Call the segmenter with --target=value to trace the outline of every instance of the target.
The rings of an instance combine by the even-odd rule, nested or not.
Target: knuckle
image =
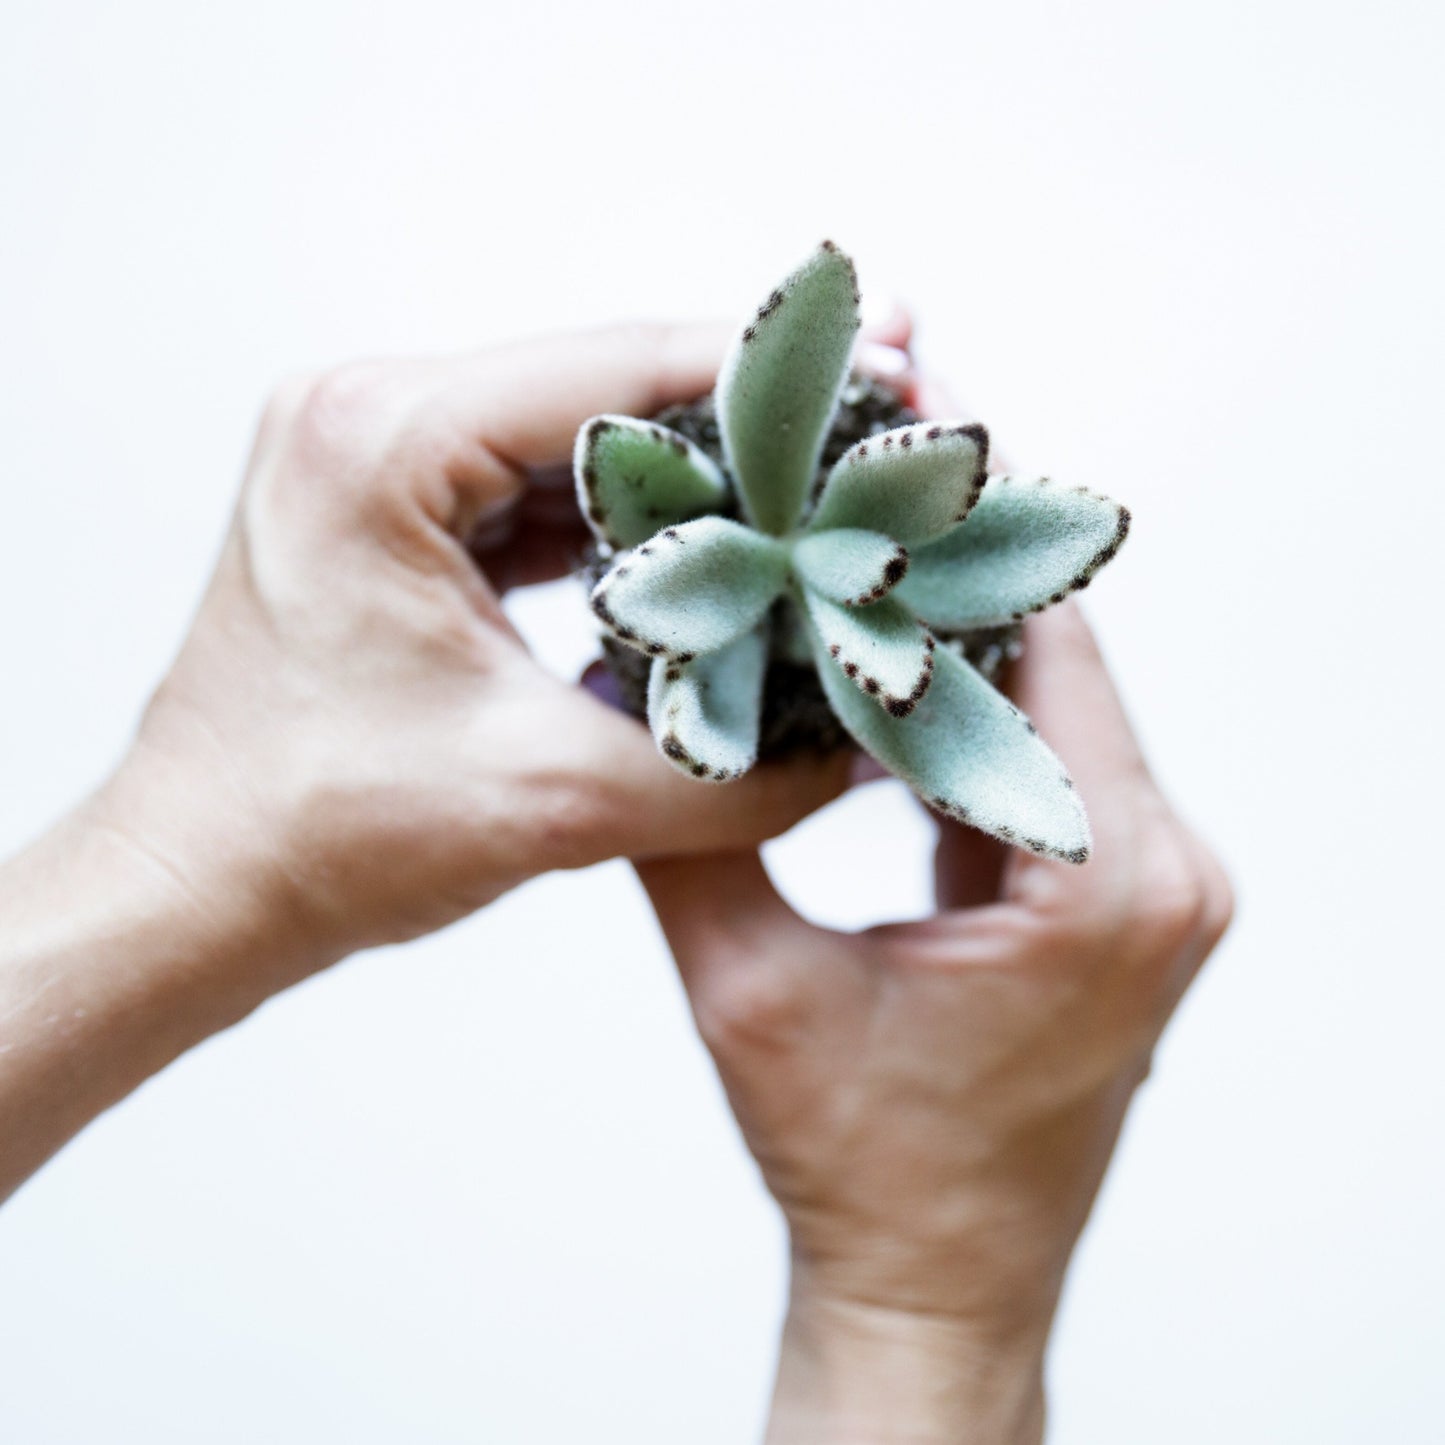
[[[1156,864],[1145,874],[1135,915],[1131,922],[1132,928],[1157,948],[1166,950],[1181,948],[1191,941],[1200,927],[1204,905],[1204,891],[1195,873],[1179,860]]]
[[[300,394],[294,409],[294,424],[300,443],[330,452],[350,449],[359,434],[370,433],[379,421],[385,421],[394,407],[395,388],[393,368],[384,362],[353,362],[328,370],[313,378]]]
[[[1180,955],[1193,949],[1212,927],[1227,922],[1227,888],[1219,898],[1209,872],[1201,866],[1194,842],[1174,817],[1162,808],[1140,831],[1132,864],[1090,911],[1071,916],[1066,909],[1050,919],[1054,932],[1071,938],[1076,948],[1134,973],[1168,972]]]
[[[276,384],[265,405],[259,429],[252,478],[260,477],[266,491],[290,492],[295,476],[308,478],[307,493],[318,475],[331,483],[359,477],[394,423],[395,403],[389,368],[383,363],[352,363],[325,371],[297,373]]]
[[[616,820],[596,788],[584,778],[555,773],[550,777],[538,778],[525,791],[519,807],[528,820],[528,851],[534,863],[540,859],[547,868],[568,870],[587,867],[611,855],[608,837]]]
[[[270,436],[284,435],[294,424],[304,405],[307,397],[318,382],[318,374],[313,372],[296,372],[281,379],[273,388],[264,406],[261,425],[262,434]]]
[[[699,1033],[710,1049],[726,1052],[744,1048],[778,1049],[798,1034],[803,1018],[802,998],[782,971],[762,964],[740,940],[719,945],[734,955],[715,971],[712,983],[693,1005]]]
[[[1177,820],[1170,820],[1166,836],[1159,841],[1152,854],[1154,865],[1146,876],[1146,918],[1153,922],[1159,935],[1182,946],[1212,948],[1225,933],[1233,918],[1234,896],[1229,877],[1215,855],[1194,833]]]
[[[1210,950],[1218,944],[1233,922],[1236,905],[1234,887],[1227,872],[1212,852],[1201,845],[1201,873],[1204,898],[1201,920],[1202,939]]]
[[[1031,909],[1031,920],[1042,956],[1067,960],[1069,975],[1084,981],[1086,995],[1092,998],[1128,1047],[1154,1039],[1185,988],[1231,921],[1233,900],[1227,877],[1215,858],[1162,803],[1139,814],[1140,826],[1118,872],[1086,906],[1061,900],[1058,906]]]
[[[1233,894],[1226,874],[1215,858],[1182,824],[1172,820],[1167,829],[1155,839],[1148,854],[1149,862],[1141,877],[1135,908],[1127,926],[1135,941],[1134,952],[1144,970],[1167,984],[1175,982],[1181,967],[1191,977],[1228,928],[1233,912]]]
[[[264,414],[249,490],[260,495],[258,506],[279,506],[291,515],[318,519],[333,526],[339,517],[395,547],[409,561],[429,557],[436,540],[410,503],[419,499],[428,516],[450,516],[448,465],[457,443],[453,430],[431,413],[421,364],[403,361],[361,361],[290,378],[276,387]]]

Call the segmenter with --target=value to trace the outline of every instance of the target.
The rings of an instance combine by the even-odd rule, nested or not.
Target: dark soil
[[[828,752],[851,744],[851,739],[830,708],[814,668],[776,657],[770,661],[765,680],[759,743],[759,758],[778,758],[804,747]],[[625,710],[645,718],[648,683],[652,658],[605,635],[602,640],[604,658],[617,684]]]
[[[804,748],[827,752],[851,744],[851,739],[830,708],[813,667],[775,656],[770,662],[765,680],[759,748],[760,759],[778,758]],[[923,419],[883,384],[856,376],[845,388],[833,426],[823,448],[814,494],[834,463],[857,441]],[[602,641],[604,658],[627,711],[644,718],[651,658],[604,635]],[[940,633],[940,641],[961,646],[965,657],[991,680],[1020,650],[1018,625],[964,634],[954,639]],[[651,419],[682,434],[722,465],[722,447],[711,395],[692,403],[669,407]],[[593,554],[583,572],[590,587],[610,563]]]

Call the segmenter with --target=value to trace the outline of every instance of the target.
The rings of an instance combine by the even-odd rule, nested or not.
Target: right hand
[[[811,926],[780,899],[755,852],[647,863],[638,867],[681,968],[695,1014],[743,1131],[790,1228],[795,1275],[772,1440],[1036,1439],[1042,1415],[1040,1361],[1067,1263],[1112,1152],[1125,1111],[1170,1012],[1230,921],[1231,890],[1216,860],[1171,812],[1149,775],[1083,616],[1069,603],[1030,622],[1015,696],[1069,766],[1090,807],[1096,841],[1093,861],[1081,868],[1004,850],[981,835],[944,823],[937,852],[937,916],[846,936]]]

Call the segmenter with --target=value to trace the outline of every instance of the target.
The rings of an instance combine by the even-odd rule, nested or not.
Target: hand
[[[794,1275],[770,1439],[776,1441],[996,1441],[1040,1438],[1042,1355],[1066,1266],[1163,1023],[1230,920],[1230,891],[1217,863],[1172,813],[1149,776],[1083,617],[1071,603],[1031,621],[1013,692],[1070,768],[1089,805],[1095,835],[1094,860],[1080,869],[1009,851],[952,823],[941,826],[936,868],[937,916],[843,936],[804,923],[774,891],[755,853],[650,863],[639,868],[677,958],[700,1031],[714,1057],[737,1119],[790,1228]]]
[[[844,785],[845,758],[763,768],[728,788],[700,786],[661,760],[646,727],[542,671],[501,611],[498,589],[570,571],[585,543],[567,465],[578,425],[590,415],[609,410],[642,415],[709,389],[728,333],[708,328],[635,327],[498,349],[460,360],[360,364],[284,386],[267,409],[220,561],[191,632],[116,775],[60,826],[0,872],[0,1198],[94,1114],[181,1052],[294,981],[361,946],[411,937],[464,916],[535,873],[629,855],[744,846],[781,831]],[[907,321],[897,317],[875,339],[906,345]]]
[[[837,787],[837,765],[766,769],[736,788],[703,788],[664,764],[645,729],[542,670],[528,655],[466,543],[496,559],[500,584],[563,573],[576,565],[584,544],[566,463],[579,422],[604,409],[644,414],[709,388],[721,339],[710,330],[630,329],[495,350],[466,360],[362,364],[284,387],[267,410],[220,565],[181,655],[153,701],[119,787],[114,823],[182,873],[190,841],[172,815],[181,794],[187,815],[249,833],[256,861],[330,949],[406,938],[460,918],[536,872],[586,865],[611,856],[734,845],[779,832]],[[529,488],[529,476],[561,461],[561,489]],[[166,809],[145,804],[160,789]]]

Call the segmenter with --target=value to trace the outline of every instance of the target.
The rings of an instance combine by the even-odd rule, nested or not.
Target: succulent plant
[[[700,781],[727,782],[756,762],[764,681],[770,659],[811,660],[833,712],[857,743],[938,811],[1037,854],[1083,863],[1091,845],[1084,808],[1063,766],[1022,713],[964,658],[967,635],[1016,622],[1083,587],[1122,544],[1130,522],[1126,509],[1085,489],[1034,478],[986,475],[988,436],[981,426],[936,420],[906,425],[857,441],[826,471],[819,462],[850,367],[860,302],[853,265],[827,241],[769,296],[733,343],[713,394],[722,447],[719,460],[658,422],[604,414],[583,424],[574,454],[579,497],[606,568],[590,594],[593,612],[615,639],[652,657],[647,702],[648,719],[663,755]]]

